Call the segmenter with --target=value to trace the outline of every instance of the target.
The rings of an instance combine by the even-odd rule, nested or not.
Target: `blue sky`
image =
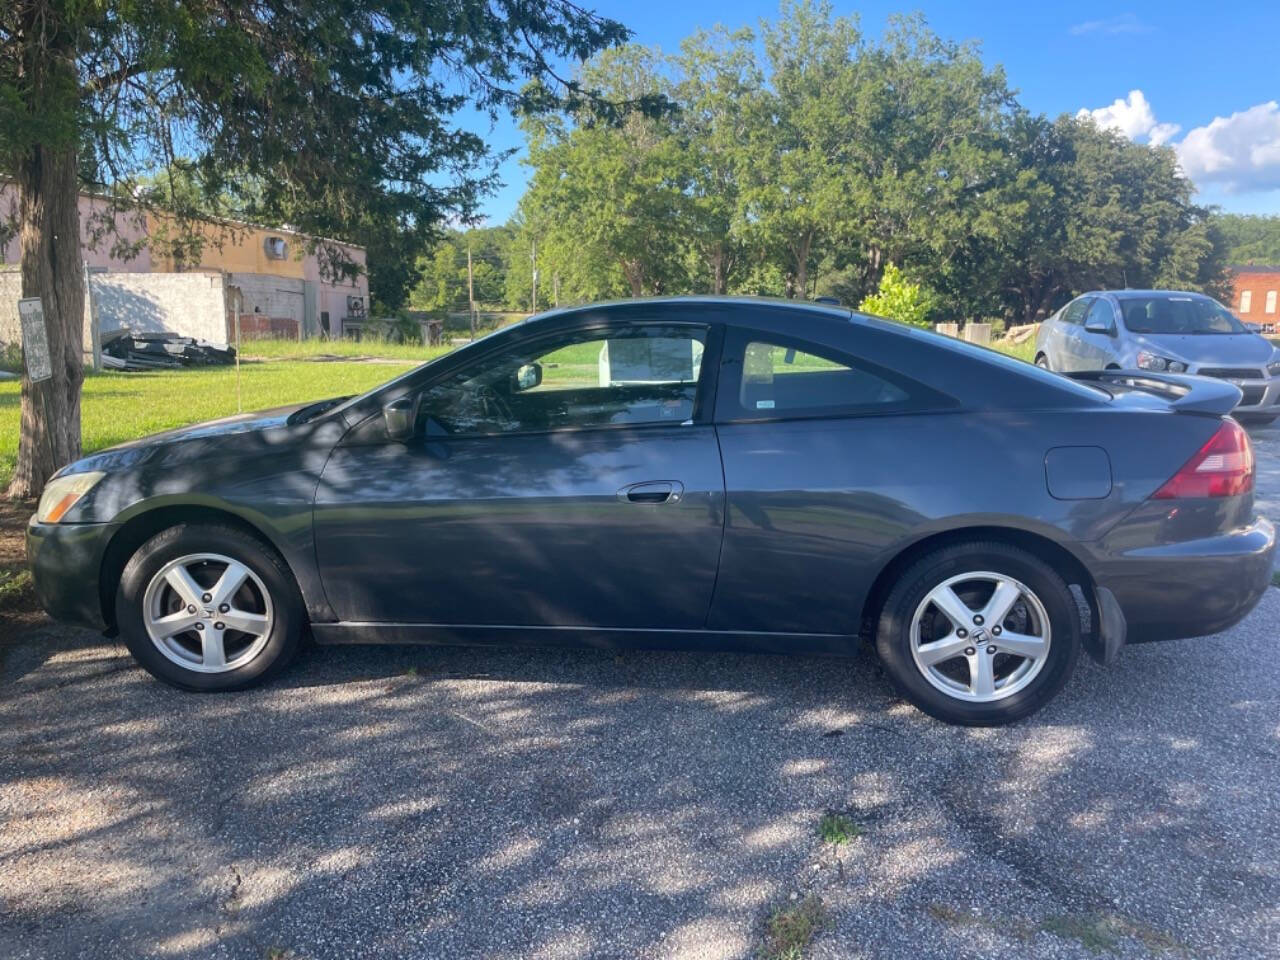
[[[889,13],[921,10],[934,30],[948,39],[980,41],[985,61],[1004,65],[1010,83],[1028,109],[1053,115],[1085,109],[1139,141],[1169,142],[1178,150],[1184,167],[1200,189],[1199,199],[1239,213],[1280,213],[1280,42],[1280,2],[1260,0],[1211,4],[1187,0],[1125,5],[994,0],[972,0],[966,3],[834,5],[837,14],[859,13],[865,32],[878,36]],[[630,26],[637,42],[674,50],[681,39],[702,25],[752,26],[777,15],[777,3],[764,0],[713,0],[701,3],[648,0],[639,3],[599,0],[593,8]],[[501,167],[506,186],[481,207],[492,223],[506,221],[523,192],[527,169],[514,158]],[[487,134],[494,148],[522,147],[523,139],[513,123],[503,120]],[[487,119],[471,118],[468,122],[487,126]]]

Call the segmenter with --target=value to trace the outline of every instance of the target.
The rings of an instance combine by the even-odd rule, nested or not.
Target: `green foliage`
[[[862,827],[846,814],[834,812],[827,812],[821,819],[818,829],[818,835],[822,841],[837,846],[845,844],[861,836],[864,832]]]
[[[1223,235],[1229,261],[1234,264],[1280,265],[1280,215],[1265,216],[1224,214],[1216,217],[1215,221]]]
[[[429,3],[264,0],[250,5],[160,0],[129,0],[120,3],[20,2],[0,5],[0,170],[13,171],[38,147],[76,149],[83,182],[132,201],[163,201],[184,218],[234,211],[253,222],[286,223],[315,237],[339,237],[368,247],[373,300],[382,311],[398,309],[415,279],[415,262],[445,220],[473,218],[480,199],[495,186],[498,159],[484,138],[458,124],[459,111],[468,105],[482,112],[512,110],[533,115],[564,107],[617,118],[625,105],[604,102],[588,85],[560,82],[548,63],[581,60],[627,39],[626,27],[580,7],[549,0],[497,5],[481,0]],[[335,255],[333,269],[348,274],[355,266]],[[637,106],[657,111],[661,105],[643,99]]]
[[[532,293],[528,256],[537,242],[540,304],[549,303],[557,277],[560,302],[664,292],[736,292],[806,297],[825,293],[856,304],[878,289],[886,263],[894,263],[910,277],[925,278],[934,294],[928,319],[962,321],[988,316],[1019,323],[1038,320],[1079,291],[1101,287],[1164,285],[1221,294],[1226,286],[1226,238],[1209,211],[1192,203],[1193,186],[1179,172],[1172,150],[1136,144],[1075,117],[1035,117],[1019,106],[1001,68],[985,66],[976,47],[940,39],[919,16],[891,18],[882,38],[867,37],[853,18],[835,16],[829,3],[785,2],[777,19],[752,30],[697,32],[672,56],[638,46],[607,52],[583,70],[582,81],[616,98],[666,96],[677,109],[607,127],[587,115],[525,122],[533,174],[516,223],[507,283],[509,305],[528,308]]]
[[[926,286],[908,281],[900,269],[890,262],[884,269],[877,292],[865,298],[858,307],[861,311],[913,326],[930,327],[930,315],[934,308],[935,296]]]

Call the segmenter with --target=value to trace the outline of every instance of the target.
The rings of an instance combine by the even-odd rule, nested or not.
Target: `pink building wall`
[[[134,245],[146,237],[145,224],[140,217],[118,212],[116,219],[118,238],[108,235],[93,246],[91,232],[95,212],[99,219],[107,207],[106,202],[83,193],[79,198],[83,255],[90,268],[103,268],[115,272],[151,272],[152,264],[149,250],[144,246],[136,257],[128,259],[112,256],[112,248],[120,239]],[[17,220],[17,191],[13,182],[0,183],[0,221]],[[15,236],[0,247],[0,263],[17,263],[20,259],[20,240]]]

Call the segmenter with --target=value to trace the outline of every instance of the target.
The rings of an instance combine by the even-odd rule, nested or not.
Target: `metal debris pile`
[[[104,368],[131,371],[180,368],[196,366],[229,365],[235,361],[235,348],[172,333],[134,333],[125,329],[102,335],[102,363]]]

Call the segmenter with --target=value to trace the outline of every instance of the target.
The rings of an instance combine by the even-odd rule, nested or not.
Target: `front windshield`
[[[1208,335],[1249,333],[1248,329],[1215,300],[1199,296],[1124,297],[1121,302],[1125,326],[1133,333],[1163,335]]]

